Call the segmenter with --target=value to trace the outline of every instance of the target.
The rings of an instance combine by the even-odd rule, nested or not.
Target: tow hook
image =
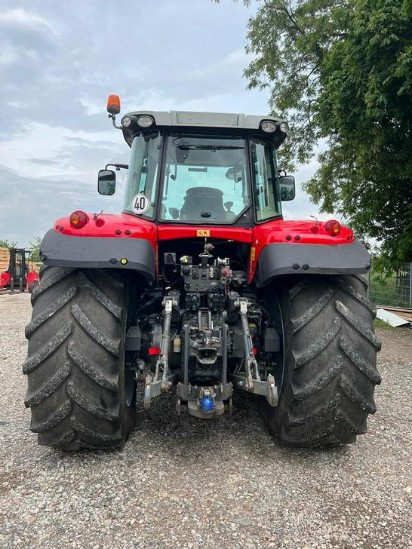
[[[187,411],[189,414],[202,419],[210,419],[222,415],[226,412],[232,415],[232,400],[233,388],[231,383],[205,387],[200,387],[178,383],[177,390],[178,401],[177,402],[177,412],[179,416],[182,411]]]
[[[197,405],[199,409],[204,413],[213,413],[215,406],[215,399],[216,395],[214,391],[209,388],[202,388],[199,393],[199,396],[197,400]]]

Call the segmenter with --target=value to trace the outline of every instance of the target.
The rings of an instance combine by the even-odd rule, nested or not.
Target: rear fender
[[[328,275],[347,274],[359,274],[366,273],[370,267],[370,256],[365,247],[356,239],[353,243],[335,245],[319,244],[301,244],[295,243],[291,244],[281,243],[269,244],[263,248],[258,259],[258,263],[254,280],[258,288],[263,287],[267,285],[279,276],[298,274],[324,274]]]
[[[153,282],[155,278],[155,254],[151,242],[145,239],[135,238],[128,239],[111,237],[73,236],[58,233],[51,228],[46,234],[41,244],[41,259],[46,266],[55,266],[94,269],[109,269],[132,270],[143,276],[148,283]]]

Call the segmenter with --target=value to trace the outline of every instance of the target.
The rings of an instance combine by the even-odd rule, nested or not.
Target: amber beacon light
[[[110,114],[115,115],[119,114],[121,109],[120,99],[119,96],[115,95],[111,95],[108,97],[107,104],[107,110]]]

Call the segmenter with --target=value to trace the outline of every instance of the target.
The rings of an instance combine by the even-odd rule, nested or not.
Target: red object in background
[[[28,271],[26,278],[26,285],[25,290],[31,291],[40,283],[39,274],[33,271]],[[11,278],[10,273],[6,272],[2,272],[0,275],[0,290],[7,289],[5,288],[10,288]]]
[[[5,288],[9,286],[10,284],[10,273],[5,272],[1,272],[3,273],[0,273],[0,290]]]
[[[39,274],[33,271],[29,271],[27,274],[26,287],[27,290],[31,291],[37,286],[40,284]]]

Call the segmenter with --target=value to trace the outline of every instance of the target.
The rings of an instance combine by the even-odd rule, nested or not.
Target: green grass
[[[375,328],[380,328],[394,330],[397,328],[395,328],[389,324],[377,318],[374,321]]]

